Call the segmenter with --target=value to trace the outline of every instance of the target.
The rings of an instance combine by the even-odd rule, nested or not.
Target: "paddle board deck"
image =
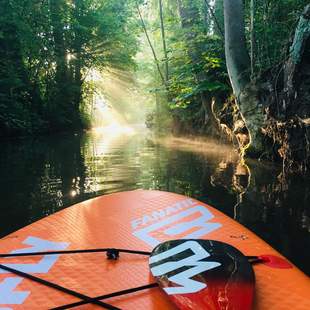
[[[204,239],[220,241],[231,245],[247,256],[271,255],[284,259],[279,253],[247,229],[217,210],[199,201],[180,195],[166,192],[138,190],[107,195],[86,201],[49,216],[1,239],[0,244],[0,253],[14,253],[101,248],[120,248],[152,252],[155,247],[166,240],[187,239]],[[151,275],[148,257],[121,253],[119,260],[107,260],[104,253],[84,254],[43,256],[35,257],[0,258],[0,263],[66,287],[85,295],[93,297],[152,283],[156,280]],[[283,264],[255,264],[254,269],[256,283],[253,309],[265,310],[310,309],[310,281],[308,277],[285,259]],[[0,269],[0,310],[17,309],[49,309],[80,301],[79,299]],[[154,288],[104,301],[122,309],[147,310],[164,309],[171,310],[175,308],[164,291],[158,288]],[[100,309],[95,305],[83,305],[79,309]]]

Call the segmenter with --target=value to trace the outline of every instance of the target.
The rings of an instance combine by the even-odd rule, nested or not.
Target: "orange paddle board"
[[[215,209],[194,199],[180,195],[166,192],[138,190],[102,196],[76,205],[56,213],[15,232],[0,240],[0,253],[17,253],[55,251],[100,248],[119,248],[151,252],[155,247],[166,240],[187,239],[204,239],[220,241],[231,245],[247,256],[272,255],[284,259],[279,253],[247,229]],[[149,284],[156,282],[150,272],[149,260],[148,256],[121,253],[119,260],[106,260],[106,253],[87,253],[89,254],[55,255],[45,255],[29,257],[0,258],[0,264],[52,282],[84,295],[92,297],[103,295],[118,291]],[[273,310],[310,309],[310,279],[297,268],[285,260],[284,269],[276,265],[254,264],[255,282],[255,292],[253,309]],[[0,269],[0,310],[17,309],[50,309],[64,305],[81,301],[81,299]],[[165,292],[158,288],[150,289],[104,300],[105,302],[122,309],[147,310],[176,309]],[[100,309],[98,305],[89,304],[78,307],[80,309]]]

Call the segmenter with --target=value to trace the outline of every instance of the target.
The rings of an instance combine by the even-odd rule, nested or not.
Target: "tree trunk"
[[[161,26],[161,32],[163,47],[164,56],[165,68],[165,76],[166,84],[169,79],[169,71],[168,56],[166,40],[164,22],[163,11],[163,7],[162,0],[159,0],[159,7]]]
[[[216,19],[217,23],[217,27],[215,27],[215,34],[217,34],[219,36],[224,35],[224,5],[223,0],[215,0],[214,7],[214,18]]]
[[[293,43],[290,49],[290,56],[283,68],[284,88],[279,97],[279,100],[269,112],[269,121],[266,129],[267,133],[278,147],[278,151],[283,161],[284,172],[307,172],[310,168],[310,99],[310,7],[310,3],[306,7],[300,19],[295,32]]]
[[[187,51],[193,65],[199,67],[199,64],[203,58],[204,47],[199,43],[195,43],[197,34],[193,28],[193,26],[200,14],[198,9],[193,2],[189,0],[185,1],[177,0],[178,8],[181,19],[181,23],[182,27],[186,32],[185,34],[187,43]],[[212,134],[218,133],[218,123],[215,118],[213,114],[211,106],[212,104],[211,96],[205,91],[200,92],[200,96],[202,107],[205,112],[205,117],[204,124],[209,123],[209,129]],[[201,69],[194,74],[198,83],[203,83],[207,78],[206,72]]]
[[[55,47],[56,65],[56,81],[58,85],[59,89],[61,89],[65,87],[64,83],[66,79],[67,68],[66,65],[66,53],[64,33],[63,12],[62,13],[64,4],[62,0],[50,0],[50,6],[51,18],[53,30],[53,35]]]
[[[284,68],[284,72],[285,98],[281,107],[282,110],[285,111],[290,110],[290,105],[294,104],[294,102],[298,102],[300,100],[295,100],[300,92],[297,88],[301,82],[308,78],[309,80],[309,69],[310,63],[309,59],[310,55],[309,48],[310,50],[310,4],[306,6],[300,19],[296,29],[294,38],[293,43],[290,49],[290,57],[286,63]],[[306,116],[300,115],[301,118]]]
[[[213,20],[214,24],[214,33],[218,35],[218,36],[222,36],[224,39],[224,25],[223,6],[223,0],[216,0],[213,8],[209,2],[211,1],[209,0],[204,0],[205,4],[206,7]]]
[[[251,0],[250,7],[250,12],[251,10],[250,16],[251,14],[250,21],[251,24],[250,29],[251,37],[250,41],[251,49],[251,79],[253,79],[254,75],[254,71],[255,57],[254,53],[255,43],[255,34],[254,30],[255,16],[255,0]]]
[[[80,49],[76,51],[76,56],[74,70],[74,84],[75,88],[74,93],[74,102],[73,102],[75,109],[75,110],[78,114],[79,110],[80,104],[82,100],[82,88],[83,84],[82,75],[81,54],[81,51]]]
[[[225,51],[227,67],[230,79],[242,117],[249,132],[250,138],[250,145],[244,145],[243,148],[250,148],[249,151],[254,154],[259,154],[263,151],[262,134],[262,128],[264,124],[264,117],[262,104],[259,103],[257,86],[251,84],[250,75],[251,68],[249,56],[247,50],[245,36],[243,0],[224,0],[224,12],[225,34]]]
[[[239,97],[241,93],[250,82],[250,61],[246,46],[244,22],[244,15],[243,0],[224,0],[225,35],[225,52],[228,72],[234,92],[237,98]]]
[[[156,52],[152,43],[149,35],[143,18],[138,2],[136,2],[136,5],[138,13],[140,18],[141,24],[143,29],[149,45],[151,49],[153,55],[154,61],[156,65],[159,75],[161,79],[162,83],[166,88],[168,91],[166,81],[163,74],[159,64],[159,61]]]
[[[72,61],[74,68],[73,70],[74,74],[72,77],[72,82],[74,86],[73,89],[73,104],[75,113],[79,116],[79,110],[80,104],[82,100],[82,91],[83,79],[82,74],[83,62],[82,64],[83,58],[83,46],[82,48],[83,40],[83,34],[80,26],[84,16],[83,15],[86,9],[83,1],[79,0],[73,0],[74,5],[74,16],[76,21],[79,26],[73,28],[74,33],[73,48],[74,57]]]

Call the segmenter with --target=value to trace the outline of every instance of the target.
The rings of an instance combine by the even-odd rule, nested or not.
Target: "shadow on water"
[[[154,139],[151,135],[140,130],[135,134],[129,131],[109,133],[105,131],[89,132],[76,135],[61,135],[31,140],[1,142],[0,165],[0,192],[1,196],[0,211],[0,237],[77,202],[103,194],[140,188],[164,190],[183,194],[197,198],[212,205],[249,228],[290,259],[306,273],[310,274],[310,252],[305,250],[310,248],[310,222],[309,218],[310,192],[310,183],[300,177],[283,178],[280,173],[280,169],[269,164],[252,161],[240,164],[234,151],[227,147],[211,141],[199,141],[171,138]]]

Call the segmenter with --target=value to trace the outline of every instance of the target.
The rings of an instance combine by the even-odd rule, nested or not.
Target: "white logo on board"
[[[213,231],[223,226],[219,223],[208,222],[214,218],[214,216],[207,208],[201,205],[195,205],[194,201],[190,199],[187,199],[165,209],[155,211],[138,219],[133,220],[131,223],[134,230],[133,235],[137,237],[152,247],[156,246],[162,242],[156,235],[156,232],[160,231],[169,237],[169,239],[175,238],[182,235],[182,239],[198,239]],[[186,221],[186,218],[195,216],[194,219]]]
[[[151,268],[151,272],[155,277],[166,275],[170,272],[174,271],[183,267],[191,267],[168,278],[168,280],[181,286],[163,288],[168,295],[193,293],[198,292],[207,287],[207,284],[191,279],[191,278],[204,272],[221,266],[221,264],[217,262],[202,262],[201,260],[211,256],[197,241],[187,241],[175,247],[150,258],[149,263],[152,264],[157,263],[168,258],[189,250],[194,254],[178,261],[169,261]]]
[[[0,305],[18,305],[23,304],[25,300],[26,300],[30,293],[29,291],[14,291],[23,280],[22,278],[18,277],[10,277],[12,276],[4,278],[0,284]],[[29,246],[31,246],[24,249],[15,250],[9,253],[11,254],[40,252],[51,251],[65,250],[69,245],[69,243],[61,242],[53,242],[34,237],[29,237],[22,243]],[[4,265],[17,270],[27,273],[48,273],[49,271],[59,258],[59,255],[45,255],[38,263],[18,264],[12,264],[14,263],[6,264],[2,263]],[[0,269],[0,274],[7,274],[8,272]],[[2,308],[0,306],[0,310],[7,310],[10,308]]]

